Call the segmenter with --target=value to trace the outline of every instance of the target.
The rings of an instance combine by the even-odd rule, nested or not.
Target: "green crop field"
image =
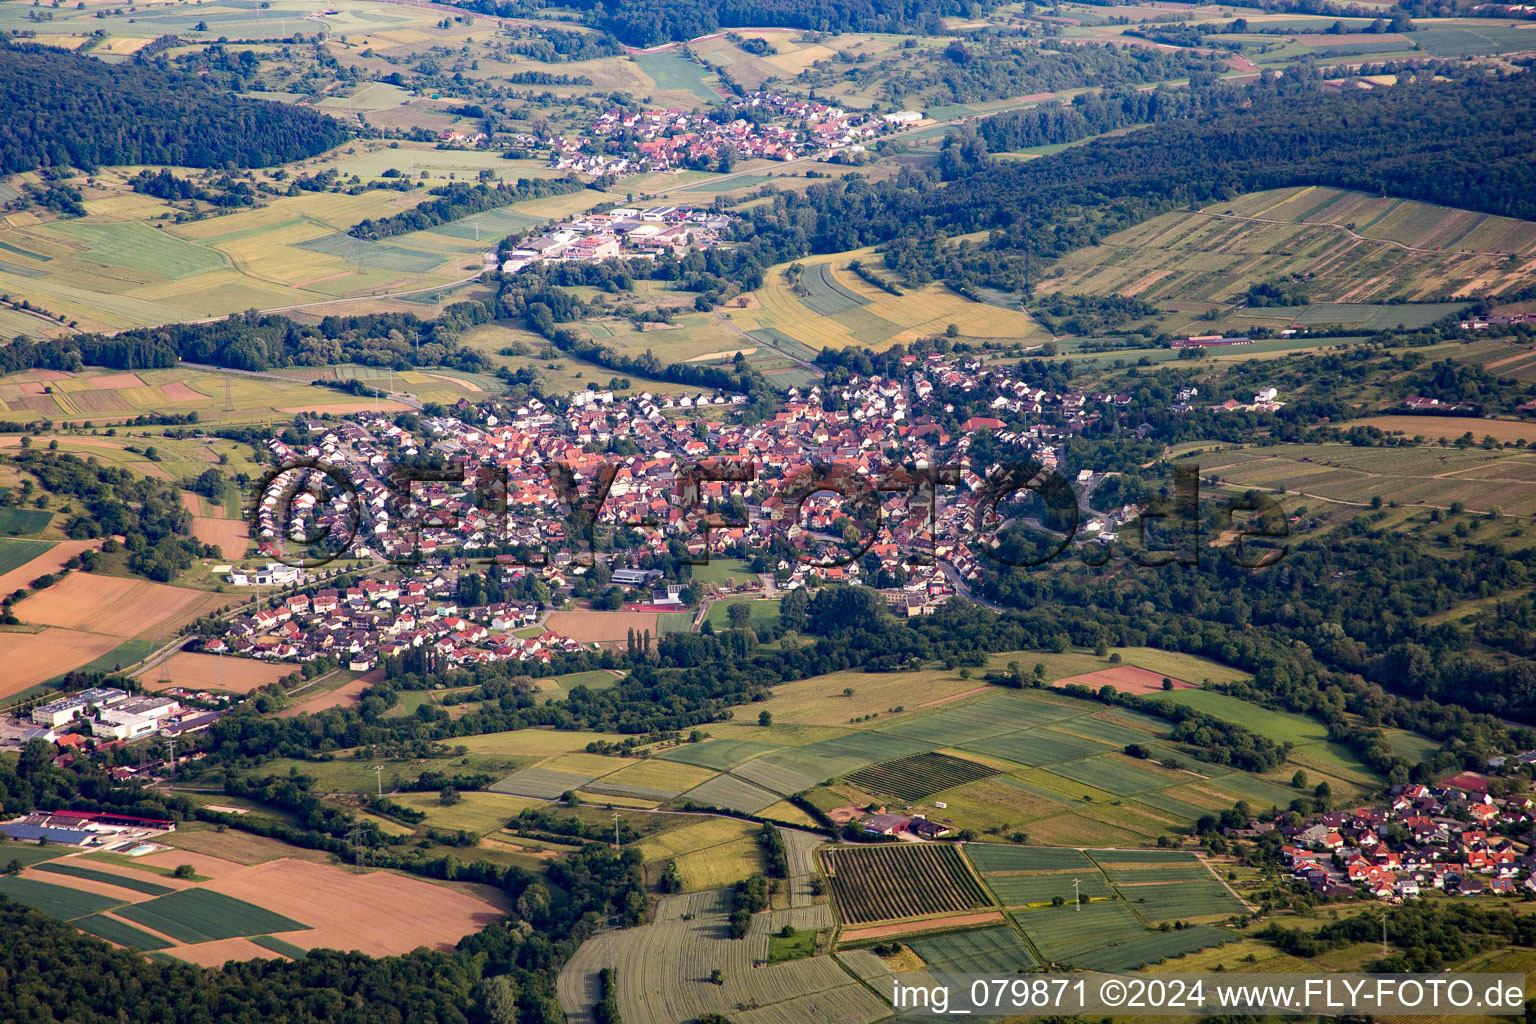
[[[224,254],[137,222],[117,223],[95,223],[84,220],[61,220],[48,225],[46,230],[87,246],[88,260],[106,265],[147,270],[169,281],[224,268],[229,264]]]
[[[1208,873],[1204,880],[1189,879],[1159,884],[1123,885],[1119,887],[1120,893],[1144,919],[1152,923],[1182,919],[1247,914],[1247,908],[1229,892],[1220,881],[1210,877]]]
[[[989,900],[953,845],[918,845],[898,843],[828,849],[823,854],[824,873],[828,876],[843,923],[853,924],[962,911],[988,905]]]
[[[721,95],[708,84],[709,73],[702,66],[683,56],[670,51],[661,53],[638,54],[634,59],[639,66],[655,83],[658,90],[676,93],[690,93],[706,104],[714,104],[720,101]]]
[[[257,945],[288,957],[293,960],[302,960],[308,955],[308,951],[303,948],[273,936],[262,935],[249,937],[251,942]]]
[[[1030,729],[958,743],[959,748],[999,757],[1022,764],[1034,766],[1052,764],[1107,752],[1117,748],[1110,743],[1066,734],[1051,729]],[[1148,738],[1143,735],[1131,742],[1144,742]]]
[[[176,891],[170,887],[112,872],[100,871],[70,863],[49,862],[36,865],[35,870],[50,872],[88,879],[151,895],[163,895]]]
[[[999,770],[974,762],[936,753],[927,753],[865,767],[848,776],[849,783],[869,792],[889,794],[910,801],[998,774]]]
[[[1038,962],[1012,927],[1000,926],[911,940],[907,944],[934,973],[1009,975],[1038,966]]]
[[[122,906],[125,901],[62,886],[9,875],[0,877],[0,895],[40,911],[58,919],[67,921]]]
[[[801,302],[812,311],[825,316],[846,312],[868,304],[870,300],[846,287],[835,278],[830,264],[824,263],[806,269],[801,276],[801,284],[807,292],[801,298]]]
[[[676,761],[724,771],[750,759],[780,749],[776,746],[740,740],[710,740],[703,743],[681,745],[658,755],[662,760]]]
[[[54,546],[54,542],[13,539],[0,539],[0,576],[23,565],[45,553]],[[0,526],[0,533],[4,532]]]
[[[78,919],[73,923],[82,930],[122,946],[133,947],[146,951],[168,948],[171,943],[150,933],[134,927],[123,922],[98,914]]]
[[[982,877],[1000,903],[1006,906],[1017,906],[1033,904],[1048,904],[1059,898],[1070,904],[1076,895],[1095,899],[1108,898],[1114,893],[1102,875],[1095,871],[1078,872],[990,873]]]
[[[8,508],[0,509],[0,535],[8,537],[16,537],[38,533],[47,528],[52,518],[52,512],[35,509]],[[7,561],[16,556],[8,554],[10,547],[0,548],[0,559]],[[46,547],[40,550],[34,550],[30,557],[35,557],[45,551]],[[26,559],[15,563],[22,564]],[[9,544],[15,542],[3,542]]]
[[[1117,943],[1144,937],[1149,930],[1123,901],[1107,901],[1079,905],[1049,906],[1014,912],[1013,917],[1043,957],[1054,963],[1078,963],[1080,955]]]
[[[185,943],[190,944],[249,935],[306,930],[308,926],[249,903],[205,889],[195,888],[180,891],[141,903],[133,904],[116,911],[118,915]]]
[[[1277,743],[1289,742],[1299,745],[1327,740],[1327,727],[1320,722],[1300,715],[1266,709],[1228,695],[1206,690],[1189,689],[1156,693],[1154,698],[1184,705],[1255,732]]]
[[[776,793],[787,795],[804,791],[813,787],[825,777],[789,764],[779,764],[764,758],[756,758],[732,768],[732,774]]]
[[[694,802],[706,806],[715,806],[748,813],[755,813],[779,801],[780,795],[741,779],[728,775],[720,775],[682,794],[681,800]]]
[[[1040,872],[1069,871],[1094,871],[1094,865],[1082,851],[1074,849],[1014,846],[971,843],[964,846],[965,854],[982,874],[1003,872],[1036,871]]]

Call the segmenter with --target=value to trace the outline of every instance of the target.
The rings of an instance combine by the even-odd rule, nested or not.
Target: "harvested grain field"
[[[1193,683],[1130,665],[1121,665],[1115,667],[1057,680],[1052,686],[1080,685],[1088,687],[1096,691],[1107,685],[1113,687],[1117,692],[1139,695],[1164,691],[1163,680],[1168,677],[1172,684],[1171,689],[1191,689],[1196,687]]]
[[[262,686],[278,681],[296,670],[292,663],[276,663],[190,652],[178,652],[157,666],[140,673],[140,681],[147,690],[155,691],[177,685],[194,690],[218,690],[230,692],[248,693]]]
[[[58,572],[68,560],[84,551],[99,548],[103,540],[68,540],[57,543],[31,560],[0,575],[0,595],[7,595],[29,584],[33,580],[43,575]]]
[[[243,961],[261,958],[280,960],[287,959],[284,955],[259,945],[246,938],[238,937],[189,945],[169,947],[163,951],[177,959],[205,967],[216,968],[231,960]]]
[[[105,655],[120,645],[121,638],[67,629],[49,628],[37,633],[0,631],[0,663],[5,664],[5,671],[0,674],[0,698],[7,697],[53,678]]]
[[[547,629],[581,642],[614,643],[626,641],[630,630],[638,637],[648,630],[654,638],[658,633],[659,613],[648,612],[561,611],[551,612],[546,621]]]
[[[243,869],[246,865],[222,858],[188,851],[180,848],[139,856],[135,860],[148,866],[174,869],[183,864],[191,864],[196,874],[213,879],[230,875]]]
[[[283,933],[283,939],[305,948],[328,948],[359,951],[372,956],[400,955],[420,946],[443,950],[450,949],[466,934],[480,930],[504,916],[494,905],[459,891],[408,876],[381,871],[358,875],[338,867],[288,859],[282,859],[255,866],[206,884],[204,888],[252,903],[311,926],[311,930]]]
[[[192,533],[202,543],[217,546],[225,558],[239,558],[245,555],[249,546],[248,524],[243,519],[229,519],[194,516],[192,522]]]
[[[276,840],[236,830],[217,831],[211,828],[182,828],[164,837],[163,841],[176,849],[139,858],[153,866],[174,867],[180,863],[194,863],[197,873],[211,877],[220,877],[244,867],[280,859],[311,860],[318,863],[330,863],[333,856],[322,851],[297,848]]]
[[[1339,423],[1338,427],[1344,431],[1354,426],[1372,426],[1387,432],[1403,432],[1407,437],[1422,436],[1430,439],[1445,438],[1455,440],[1470,431],[1477,442],[1490,435],[1500,442],[1513,442],[1523,440],[1529,443],[1536,442],[1536,422],[1490,419],[1486,418],[1403,415],[1387,415],[1371,417]]]
[[[121,638],[170,634],[193,619],[233,603],[235,597],[185,589],[149,581],[76,572],[49,588],[16,604],[14,609],[20,621],[76,629],[84,629]]]

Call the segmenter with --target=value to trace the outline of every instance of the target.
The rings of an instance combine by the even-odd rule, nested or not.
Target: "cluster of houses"
[[[588,213],[572,218],[541,234],[521,239],[510,252],[503,251],[502,273],[516,273],[531,264],[568,261],[599,261],[621,257],[653,259],[663,254],[675,254],[719,244],[734,218],[726,213],[675,207],[660,206],[642,209],[620,208],[604,213]]]
[[[583,134],[536,140],[552,149],[552,167],[598,176],[699,168],[715,169],[732,158],[786,161],[807,157],[830,158],[842,152],[861,152],[869,141],[889,131],[921,122],[923,116],[914,110],[885,115],[845,110],[814,101],[761,90],[732,101],[724,110],[743,116],[717,121],[715,112],[675,109],[638,111],[609,109]]]
[[[541,615],[537,604],[497,603],[461,609],[451,596],[459,572],[473,571],[465,561],[447,560],[443,568],[428,568],[417,574],[424,578],[363,579],[358,586],[294,594],[272,608],[262,608],[233,620],[226,635],[205,640],[204,650],[263,659],[304,662],[328,655],[360,672],[373,668],[380,656],[400,655],[414,648],[426,650],[445,663],[469,665],[500,661],[549,661],[556,652],[581,650],[579,642],[546,630],[527,635]]]
[[[1536,820],[1536,800],[1527,794],[1503,800],[1489,796],[1486,776],[1467,771],[1435,786],[1403,785],[1394,787],[1387,805],[1318,815],[1296,826],[1256,823],[1232,834],[1250,839],[1279,827],[1283,841],[1279,853],[1293,877],[1327,900],[1362,895],[1390,901],[1414,897],[1432,890],[1462,896],[1536,894],[1536,853],[1506,836],[1511,826],[1526,832]]]

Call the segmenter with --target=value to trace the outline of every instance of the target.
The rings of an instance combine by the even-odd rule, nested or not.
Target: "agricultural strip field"
[[[925,753],[860,769],[848,776],[848,783],[874,793],[887,793],[905,800],[917,800],[934,793],[1001,773],[997,769],[943,754]]]
[[[145,880],[114,873],[96,870],[74,864],[54,861],[36,865],[34,870],[67,875],[106,883],[150,895],[164,895],[177,891],[172,888]]]
[[[603,967],[616,969],[618,1013],[627,1024],[671,1024],[714,1013],[752,1024],[865,1024],[889,1016],[889,1004],[849,975],[828,955],[768,964],[769,939],[787,924],[800,931],[825,929],[833,924],[826,904],[755,914],[744,939],[728,939],[729,902],[726,893],[716,891],[661,898],[651,924],[603,934],[585,942],[558,976],[558,998],[571,1024],[597,1024],[591,1009],[601,997],[598,974]],[[719,971],[724,984],[710,982],[711,971]]]
[[[1375,497],[1405,505],[1423,504],[1443,508],[1461,500],[1469,511],[1485,512],[1499,506],[1508,514],[1536,514],[1536,455],[1526,452],[1490,451],[1449,451],[1430,448],[1364,449],[1343,445],[1283,445],[1259,450],[1241,449],[1201,453],[1182,461],[1199,466],[1203,476],[1216,476],[1225,487],[1279,489],[1365,507]],[[1501,440],[1536,439],[1536,425],[1511,421],[1401,416],[1352,421],[1414,436],[1457,438],[1470,430],[1479,441],[1484,434],[1502,435]]]
[[[850,925],[964,911],[988,905],[989,900],[955,848],[947,845],[882,844],[862,847],[840,847],[823,851],[822,859],[843,923]]]
[[[172,945],[170,941],[111,917],[101,914],[97,914],[77,919],[73,923],[82,930],[121,946],[137,948],[146,951],[163,949]]]
[[[1120,906],[1129,906],[1144,923],[1154,925],[1164,921],[1219,918],[1245,914],[1247,910],[1194,854],[1182,851],[1080,850],[1008,846],[970,843],[963,846],[966,855],[1004,906],[1050,906],[1058,897],[1070,905],[1077,894],[1095,902],[1084,906],[1097,908],[1100,901],[1118,900]]]
[[[1039,963],[1013,928],[1002,926],[935,936],[914,938],[907,943],[933,973],[1009,975],[1037,967]]]
[[[120,908],[118,915],[187,944],[259,934],[302,930],[308,926],[260,907],[207,889],[188,889],[162,896],[149,901]]]
[[[1041,290],[1083,294],[1135,296],[1154,303],[1197,302],[1224,304],[1251,285],[1295,274],[1310,278],[1309,292],[1316,314],[1331,322],[1371,329],[1394,326],[1406,317],[1405,311],[1379,307],[1388,322],[1374,323],[1354,310],[1329,310],[1331,303],[1371,304],[1439,301],[1471,292],[1497,294],[1529,278],[1536,241],[1536,225],[1420,203],[1325,188],[1298,188],[1248,194],[1198,211],[1168,213],[1066,256],[1055,264],[1058,275]],[[1289,306],[1275,313],[1283,318],[1296,316]]]
[[[96,893],[16,876],[0,876],[0,895],[43,912],[57,919],[67,921],[123,906],[125,901]]]

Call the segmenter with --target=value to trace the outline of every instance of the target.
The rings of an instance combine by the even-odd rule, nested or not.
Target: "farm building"
[[[952,831],[951,827],[945,824],[929,820],[922,816],[915,816],[908,828],[909,832],[922,838],[935,839],[948,835]]]
[[[28,824],[24,821],[0,823],[0,833],[14,841],[27,841],[38,842],[44,840],[53,843],[78,846],[83,844],[93,836],[92,832],[82,829],[41,826]]]
[[[881,835],[896,835],[908,827],[910,819],[898,815],[886,814],[874,814],[863,823],[863,829],[866,834]]]

